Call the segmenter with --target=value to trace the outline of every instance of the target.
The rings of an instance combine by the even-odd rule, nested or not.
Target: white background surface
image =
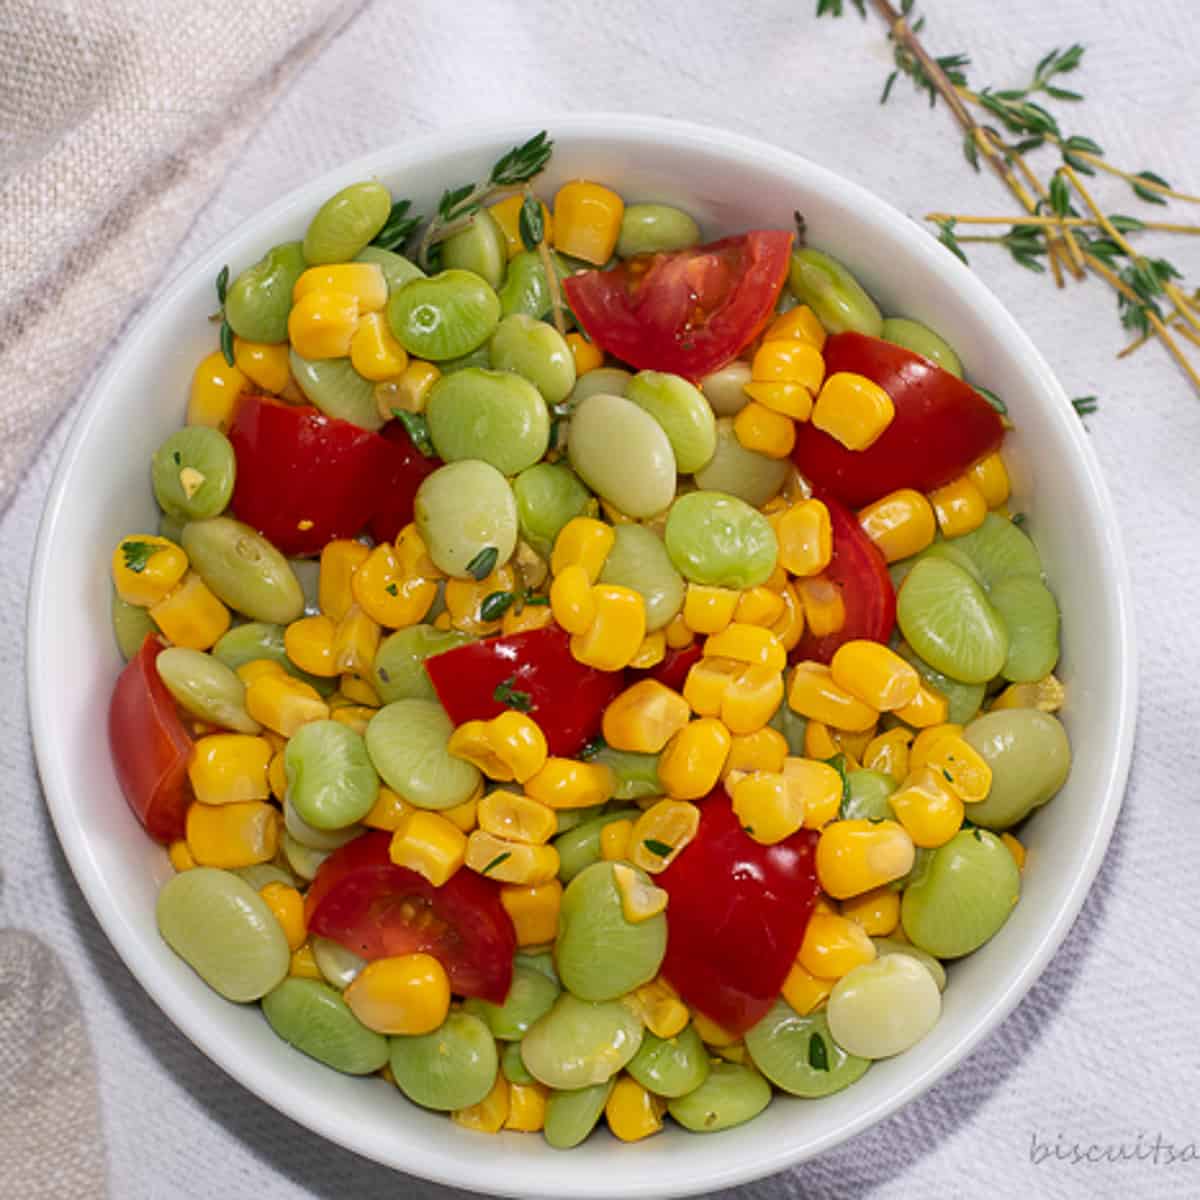
[[[1031,996],[972,1060],[921,1101],[840,1151],[734,1194],[739,1200],[855,1196],[1200,1196],[1200,990],[1195,972],[1197,820],[1200,539],[1200,400],[1156,346],[1118,364],[1111,356],[1124,342],[1110,293],[1096,281],[1061,294],[992,247],[979,246],[972,263],[1026,327],[1071,394],[1098,393],[1102,409],[1087,421],[1119,506],[1137,591],[1143,696],[1132,782],[1107,864],[1071,936]],[[742,14],[725,5],[517,3],[376,3],[353,20],[263,123],[172,261],[162,264],[165,278],[246,216],[311,175],[396,138],[469,119],[526,113],[552,130],[556,110],[635,110],[723,125],[802,153],[872,188],[915,217],[931,209],[1009,214],[1015,208],[997,181],[967,169],[947,114],[930,111],[902,80],[884,110],[875,103],[889,60],[878,21],[814,21],[811,0],[765,0]],[[113,1197],[448,1197],[452,1193],[386,1172],[306,1133],[233,1083],[175,1032],[118,962],[71,880],[40,801],[25,715],[20,621],[37,518],[65,430],[52,437],[0,524],[0,597],[12,620],[0,657],[0,868],[0,925],[34,930],[63,957],[83,1002],[99,1071]],[[1188,0],[1146,6],[1113,0],[1046,3],[930,0],[928,45],[936,52],[970,51],[973,83],[1014,86],[1049,48],[1082,39],[1089,51],[1074,84],[1089,100],[1068,113],[1069,130],[1096,138],[1116,164],[1158,170],[1184,191],[1200,192],[1195,136],[1200,118],[1200,9]],[[1180,1149],[1192,1143],[1192,1161],[1031,1162],[1031,1142],[1152,1150],[1156,1136]],[[1171,256],[1193,281],[1200,279],[1200,239],[1143,243]],[[1095,185],[1112,210],[1165,220],[1116,181]],[[1200,206],[1178,205],[1173,219],[1200,223]]]

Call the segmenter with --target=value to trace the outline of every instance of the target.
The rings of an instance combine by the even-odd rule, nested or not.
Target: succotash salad
[[[116,771],[130,806],[175,867],[156,909],[165,942],[224,998],[260,1006],[278,1037],[339,1072],[380,1075],[408,1098],[475,1131],[541,1131],[552,1147],[577,1145],[601,1119],[626,1142],[658,1133],[666,1117],[699,1134],[749,1121],[779,1094],[815,1099],[854,1084],[874,1061],[909,1050],[938,1022],[947,961],[972,953],[1000,930],[1018,900],[1025,852],[1012,830],[1064,784],[1071,755],[1058,710],[1058,609],[1019,516],[1009,512],[1002,403],[965,382],[956,353],[931,329],[881,311],[843,265],[804,243],[802,225],[709,240],[685,211],[655,203],[629,203],[603,182],[571,181],[541,203],[533,187],[552,145],[541,135],[502,158],[486,182],[449,191],[425,231],[379,182],[356,183],[329,199],[299,240],[218,281],[223,345],[196,367],[184,425],[158,448],[151,467],[161,526],[122,538],[112,557],[115,632],[128,661],[112,693],[109,728]]]

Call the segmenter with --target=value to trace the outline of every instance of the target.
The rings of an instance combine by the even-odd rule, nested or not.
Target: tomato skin
[[[840,588],[845,610],[845,620],[841,629],[831,634],[817,637],[807,629],[789,657],[791,661],[812,660],[828,663],[841,645],[849,640],[864,639],[887,643],[895,624],[896,597],[885,559],[861,528],[855,515],[830,495],[814,490],[814,496],[823,502],[829,510],[832,536],[832,556],[829,564],[822,574]]]
[[[390,833],[372,830],[337,850],[321,865],[304,901],[308,930],[332,939],[366,960],[422,952],[437,958],[446,970],[453,993],[478,997],[497,1004],[504,1003],[511,983],[516,937],[512,922],[501,903],[497,884],[464,867],[438,888],[419,874],[390,862]],[[412,928],[401,909],[411,905],[423,918],[420,929]]]
[[[394,541],[398,532],[413,521],[413,500],[422,481],[444,464],[438,457],[425,457],[413,444],[403,424],[398,421],[390,421],[380,430],[380,435],[387,445],[385,453],[388,463],[384,480],[380,488],[380,498],[370,523],[370,532],[377,541]]]
[[[155,635],[149,634],[137,654],[125,665],[112,692],[108,716],[108,735],[116,775],[129,806],[152,838],[165,844],[184,837],[186,812],[193,795],[186,775],[193,745],[178,715],[175,703],[157,672],[154,662],[164,647]]]
[[[486,638],[436,655],[425,662],[425,669],[447,713],[456,725],[473,719],[489,720],[511,707],[495,699],[494,692],[501,683],[529,696],[529,713],[544,733],[551,756],[573,757],[600,728],[603,711],[623,688],[624,672],[602,672],[577,662],[570,653],[568,634],[554,625],[506,636]]]
[[[669,893],[667,951],[660,973],[679,993],[681,998],[732,1034],[741,1034],[757,1022],[772,1006],[796,957],[819,889],[814,858],[818,834],[804,829],[772,847],[758,844],[742,830],[724,790],[718,787],[701,805],[701,821],[696,837],[654,881]]]
[[[695,382],[733,360],[760,333],[770,319],[788,272],[792,233],[762,229],[682,251],[641,256],[607,270],[588,271],[565,279],[564,290],[576,318],[597,345],[635,368],[673,372]]]
[[[329,540],[358,534],[383,504],[396,453],[381,435],[321,413],[311,406],[293,406],[249,392],[239,402],[229,434],[236,455],[237,473],[231,507],[236,516],[262,533],[286,556],[317,555]]]
[[[999,415],[973,388],[921,356],[886,341],[854,332],[829,336],[824,349],[826,377],[840,371],[861,374],[879,384],[892,399],[896,413],[891,424],[873,444],[863,451],[851,451],[810,423],[798,423],[793,459],[802,474],[814,485],[852,508],[860,508],[899,488],[909,487],[925,493],[941,486],[999,447],[1005,431]]]

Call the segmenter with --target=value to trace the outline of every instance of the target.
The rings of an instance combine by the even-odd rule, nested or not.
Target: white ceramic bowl
[[[694,213],[708,236],[789,224],[794,209],[804,213],[812,244],[846,261],[886,311],[926,321],[955,345],[971,377],[1006,398],[1017,427],[1007,442],[1015,483],[1014,506],[1026,511],[1065,617],[1063,671],[1071,689],[1066,716],[1076,761],[1068,784],[1027,828],[1031,860],[1020,905],[992,943],[952,968],[942,1021],[917,1050],[877,1065],[854,1087],[818,1102],[777,1098],[760,1118],[735,1131],[699,1138],[676,1128],[638,1145],[622,1146],[602,1132],[571,1153],[555,1152],[534,1136],[477,1136],[411,1105],[383,1081],[341,1077],[279,1042],[255,1006],[237,1007],[212,992],[157,936],[154,893],[171,871],[162,848],[147,839],[123,801],[111,768],[103,715],[120,663],[109,625],[109,554],[119,535],[156,526],[147,466],[156,444],[181,423],[192,367],[213,348],[213,280],[223,263],[241,269],[274,243],[299,236],[324,198],[351,182],[374,175],[428,214],[443,186],[482,177],[499,153],[534,130],[509,123],[421,138],[359,160],[308,184],[257,215],[179,275],[123,341],[79,417],[50,493],[39,539],[29,613],[29,693],[38,760],[53,819],[72,869],[100,923],[127,965],[164,1011],[198,1047],[254,1093],[307,1127],[370,1158],[449,1185],[524,1196],[643,1197],[714,1191],[772,1172],[837,1145],[919,1095],[971,1051],[1023,997],[1066,935],[1103,857],[1122,797],[1134,729],[1135,682],[1130,590],[1112,505],[1080,424],[1041,355],[983,284],[923,230],[873,195],[802,158],[715,129],[622,115],[556,117],[549,128],[557,147],[542,189],[584,175],[617,187],[627,200],[673,201]]]

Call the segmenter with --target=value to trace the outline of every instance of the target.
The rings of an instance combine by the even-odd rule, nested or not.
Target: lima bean
[[[617,750],[605,745],[592,757],[591,761],[609,767],[617,782],[611,798],[620,801],[630,801],[663,794],[663,788],[658,776],[659,755]]]
[[[532,1025],[551,1008],[561,991],[556,982],[534,967],[515,964],[509,992],[503,1004],[498,1005],[473,997],[465,1001],[463,1010],[473,1013],[485,1022],[493,1036],[500,1041],[516,1042],[521,1040]]]
[[[856,1082],[871,1065],[866,1057],[849,1053],[832,1035],[825,1011],[818,1011],[806,1016],[796,1013],[784,999],[780,998],[762,1019],[745,1034],[746,1048],[755,1066],[773,1083],[787,1093],[808,1098],[815,1098],[835,1093]]]
[[[596,1003],[585,1001],[565,990],[555,1002],[554,1006],[529,1029],[521,1043],[523,1061],[528,1070],[542,1083],[551,1088],[569,1090],[605,1083],[619,1072],[638,1051],[643,1037],[642,1022],[619,1000]]]
[[[414,499],[414,520],[436,566],[450,576],[464,578],[470,575],[468,568],[480,553],[490,547],[495,548],[497,566],[506,563],[516,548],[518,525],[516,502],[507,479],[491,464],[477,460],[463,460],[440,467],[422,482]]]
[[[543,318],[550,312],[552,305],[551,295],[543,265],[538,252],[521,250],[508,262],[506,278],[498,293],[501,314],[506,317],[518,313],[537,319]],[[555,263],[562,278],[561,264]]]
[[[557,1149],[569,1149],[583,1142],[596,1126],[615,1085],[615,1078],[606,1082],[574,1090],[552,1091],[547,1099],[543,1133],[548,1144]]]
[[[283,855],[290,869],[303,881],[310,882],[314,879],[321,865],[329,856],[329,852],[306,846],[294,838],[285,828],[280,840]]]
[[[900,346],[926,358],[959,379],[963,378],[962,362],[951,346],[933,330],[924,325],[910,319],[892,317],[883,321],[880,337],[884,340]]]
[[[775,568],[777,556],[777,541],[773,530],[764,516],[737,497],[720,492],[698,491],[680,497],[671,508],[665,531],[666,548],[673,564],[686,578],[695,583],[741,589],[753,587],[765,582]]]
[[[760,1073],[749,1067],[725,1061],[714,1061],[705,1082],[683,1097],[672,1099],[668,1106],[669,1114],[683,1127],[695,1133],[715,1132],[745,1123],[764,1111],[771,1098],[771,1087]]]
[[[366,965],[366,961],[334,940],[311,933],[309,939],[315,963],[327,983],[339,991],[344,991]]]
[[[499,1067],[499,1059],[495,1041],[484,1022],[478,1017],[463,1011],[452,1011],[438,1029],[425,1035],[397,1036],[390,1039],[390,1066],[397,1085],[410,1100],[429,1109],[448,1111],[469,1107],[482,1101],[494,1084]]]
[[[582,870],[601,860],[600,838],[604,826],[614,821],[637,815],[636,808],[609,812],[577,826],[557,836],[553,843],[560,859],[559,878],[563,883],[570,883]]]
[[[715,415],[719,417],[734,417],[751,399],[744,389],[752,380],[751,365],[743,360],[736,360],[700,380],[700,390],[708,401]]]
[[[852,274],[842,263],[823,253],[807,247],[793,253],[789,274],[789,287],[800,303],[809,305],[829,333],[856,332],[879,337],[884,323],[878,307]]]
[[[355,261],[373,263],[379,266],[383,272],[389,293],[397,290],[412,279],[425,278],[425,273],[414,263],[402,255],[375,245],[368,245],[356,257]]]
[[[388,1039],[363,1025],[354,1015],[338,991],[326,984],[312,979],[292,977],[286,979],[262,999],[262,1008],[268,1022],[276,1034],[291,1045],[320,1062],[346,1074],[365,1075],[377,1071],[389,1061]]]
[[[963,738],[987,761],[992,773],[991,788],[984,800],[970,806],[970,818],[976,824],[994,830],[1004,830],[1024,819],[1031,811],[1050,800],[1066,781],[1070,769],[1071,752],[1065,729],[1056,717],[1035,709],[1002,709],[980,716],[966,727]]]
[[[157,449],[152,459],[152,485],[158,505],[168,514],[185,521],[217,516],[228,506],[234,487],[236,464],[233,448],[223,432],[207,426],[187,426],[170,435]]]
[[[439,630],[428,624],[419,624],[396,631],[381,642],[373,663],[370,682],[384,704],[403,699],[436,700],[436,693],[424,667],[427,659],[474,640],[469,635],[453,630]]]
[[[245,685],[233,670],[209,654],[192,649],[172,646],[161,651],[155,661],[156,671],[176,702],[190,714],[213,725],[245,734],[257,734],[262,727],[245,709]]]
[[[701,470],[713,457],[716,446],[716,431],[713,410],[701,392],[692,384],[678,375],[644,369],[637,373],[629,383],[625,397],[650,414],[664,430],[670,443],[679,473],[688,474]]]
[[[325,202],[310,221],[303,242],[304,257],[310,265],[350,261],[365,248],[387,222],[391,209],[391,198],[386,188],[374,181],[366,181],[347,186]]]
[[[320,831],[340,831],[359,822],[373,807],[378,795],[379,781],[362,736],[344,723],[329,720],[309,722],[296,731],[288,741],[285,750],[288,801],[306,824]]]
[[[520,1052],[520,1046],[518,1042],[509,1042],[504,1044],[500,1052],[500,1066],[501,1072],[509,1083],[527,1086],[537,1082],[524,1065]]]
[[[834,985],[827,1004],[828,1025],[838,1046],[864,1060],[890,1057],[909,1049],[929,1033],[936,1024],[941,1012],[941,995],[932,974],[924,964],[904,953],[893,953],[854,968]]]
[[[899,953],[908,955],[923,965],[929,972],[939,990],[944,992],[947,982],[946,971],[938,959],[911,944],[891,938],[879,937],[872,939],[878,957]]]
[[[846,785],[849,793],[838,819],[862,819],[875,821],[896,819],[887,800],[897,787],[897,782],[888,775],[872,770],[861,769],[847,772]]]
[[[652,203],[644,203],[625,206],[615,253],[623,260],[638,255],[681,250],[699,244],[701,233],[696,222],[688,213],[674,206]]]
[[[113,589],[111,593],[111,619],[114,633],[118,647],[123,657],[128,660],[138,653],[148,635],[155,633],[157,628],[146,608],[129,604]]]
[[[247,662],[264,659],[276,662],[290,674],[304,681],[324,695],[330,695],[337,687],[337,679],[314,676],[300,670],[287,655],[284,642],[284,629],[280,624],[252,621],[232,628],[212,647],[212,656],[235,671]]]
[[[1001,672],[1004,678],[1013,682],[1033,682],[1045,678],[1057,664],[1059,653],[1059,612],[1056,600],[1048,588],[1036,577],[1024,575],[1005,578],[995,582],[988,596],[1003,621],[1008,635],[1008,653]]]
[[[965,726],[978,712],[986,692],[986,684],[967,684],[951,678],[930,666],[904,642],[897,647],[897,653],[913,666],[926,684],[946,697],[948,704],[948,721]]]
[[[224,315],[235,335],[250,342],[275,344],[288,340],[287,322],[292,303],[292,293],[296,281],[308,266],[300,242],[288,242],[273,247],[258,262],[241,272],[228,288],[224,305]]]
[[[723,417],[716,422],[716,444],[713,457],[693,478],[701,490],[725,493],[735,496],[755,508],[759,508],[779,492],[786,479],[789,468],[786,460],[774,459],[743,447],[735,434],[732,418]]]
[[[441,361],[468,354],[487,342],[501,318],[501,304],[494,290],[479,276],[463,270],[447,270],[429,278],[412,280],[390,296],[387,308],[388,321],[394,335],[409,353],[426,360]]]
[[[1032,540],[1018,526],[994,513],[989,513],[977,529],[953,539],[948,544],[971,561],[983,585],[989,589],[1001,580],[1022,575],[1040,578],[1042,567],[1039,554]]]
[[[512,487],[517,509],[520,535],[540,557],[549,558],[555,540],[562,527],[575,517],[587,514],[593,508],[593,499],[590,492],[568,466],[562,463],[540,462],[521,472],[513,482]]]
[[[484,208],[475,212],[466,228],[445,239],[440,245],[441,263],[446,269],[459,269],[479,275],[494,289],[499,289],[505,278],[508,257],[506,239],[494,217]]]
[[[564,337],[551,325],[524,314],[513,314],[502,319],[489,343],[491,365],[498,370],[514,372],[533,384],[549,406],[565,400],[575,386],[576,376],[574,357]]]
[[[610,367],[601,367],[588,372],[578,379],[571,395],[571,403],[576,406],[589,396],[600,393],[624,397],[629,384],[633,377],[632,373],[622,368]]]
[[[641,1046],[627,1067],[628,1073],[641,1085],[658,1096],[673,1098],[688,1094],[703,1083],[709,1072],[709,1054],[694,1026],[689,1023],[678,1035],[666,1039],[658,1037],[649,1031],[645,1033]]]
[[[292,349],[289,356],[291,371],[300,389],[308,400],[320,411],[330,417],[343,420],[370,431],[378,430],[385,423],[375,401],[374,384],[357,373],[348,358],[305,360]]]
[[[295,876],[276,862],[260,863],[233,869],[232,873],[243,879],[257,892],[270,883],[279,883],[289,887],[297,886]]]
[[[601,571],[598,582],[631,588],[641,594],[645,603],[646,631],[652,632],[666,626],[682,607],[685,591],[683,578],[672,563],[663,540],[653,530],[638,524],[626,523],[614,526],[615,540]]]
[[[475,765],[448,754],[447,743],[455,726],[437,701],[406,699],[385,705],[370,719],[364,742],[372,764],[385,783],[417,808],[441,810],[466,802],[483,778]]]

